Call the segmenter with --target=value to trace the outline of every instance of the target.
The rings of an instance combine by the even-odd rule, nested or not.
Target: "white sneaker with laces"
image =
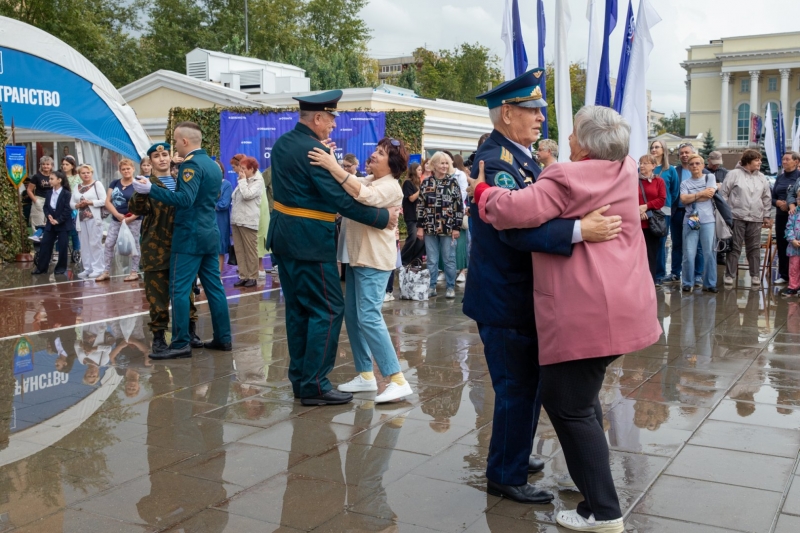
[[[760,287],[761,285],[761,280],[759,279],[752,279],[751,282],[751,286],[754,287]]]
[[[570,511],[562,511],[555,517],[558,524],[568,529],[576,531],[582,531],[606,533],[622,533],[624,530],[624,523],[622,517],[614,520],[600,521],[596,521],[593,514],[587,520],[579,515],[575,509]]]
[[[376,404],[389,402],[400,399],[413,394],[410,384],[406,383],[401,386],[393,382],[390,382],[386,389],[380,395],[376,396],[374,400]]]
[[[724,284],[728,285],[732,285],[734,282],[734,278],[729,276],[724,276]]]
[[[88,271],[85,270],[83,271],[76,276],[79,277],[77,278],[84,279],[88,278],[91,273]]]
[[[445,280],[445,275],[443,272],[439,272],[437,279],[437,282],[440,282]]]
[[[773,283],[776,285],[782,285],[787,283],[787,280],[786,280],[781,277],[780,277]]]
[[[456,298],[455,297],[455,293],[454,289],[450,288],[448,289],[446,289],[446,291],[445,298],[450,299]]]
[[[457,276],[456,281],[457,282],[462,283],[466,281],[466,276],[464,272],[463,271]]]
[[[262,270],[259,270],[258,275],[258,279],[265,279],[267,275],[267,272]]]
[[[392,293],[387,293],[389,292],[385,293],[384,302],[388,302],[396,300]]]
[[[360,374],[347,383],[341,384],[337,387],[338,390],[344,392],[373,392],[378,390],[378,388],[376,379],[370,380],[366,380]]]

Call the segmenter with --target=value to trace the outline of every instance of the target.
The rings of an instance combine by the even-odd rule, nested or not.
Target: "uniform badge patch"
[[[192,169],[187,169],[183,171],[183,178],[184,182],[188,182],[194,177],[195,171]]]
[[[505,149],[507,148],[502,148],[500,158],[503,161],[509,164],[513,164],[513,157],[509,150]]]
[[[495,175],[494,181],[496,186],[511,190],[517,189],[517,184],[513,177],[509,173],[505,172],[500,172]]]

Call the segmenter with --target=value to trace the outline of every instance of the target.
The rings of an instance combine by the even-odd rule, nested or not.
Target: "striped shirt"
[[[170,191],[174,192],[176,187],[176,183],[175,179],[171,176],[165,176],[163,177],[158,177],[158,178]]]

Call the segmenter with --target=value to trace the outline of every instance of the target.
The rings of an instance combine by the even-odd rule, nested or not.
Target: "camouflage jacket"
[[[129,202],[128,210],[133,214],[143,216],[141,231],[140,245],[141,249],[140,270],[144,272],[151,271],[169,270],[173,230],[175,215],[175,207],[169,206],[153,199],[151,196],[134,193]],[[150,176],[150,180],[154,187],[167,188],[156,176]]]

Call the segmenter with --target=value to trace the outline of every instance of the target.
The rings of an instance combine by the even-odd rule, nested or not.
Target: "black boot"
[[[190,321],[189,327],[190,339],[190,344],[192,348],[203,348],[204,344],[202,340],[197,336],[196,331],[196,322]]]
[[[161,352],[167,350],[168,346],[165,340],[165,331],[161,330],[153,331],[153,337],[152,350],[153,354]]]

